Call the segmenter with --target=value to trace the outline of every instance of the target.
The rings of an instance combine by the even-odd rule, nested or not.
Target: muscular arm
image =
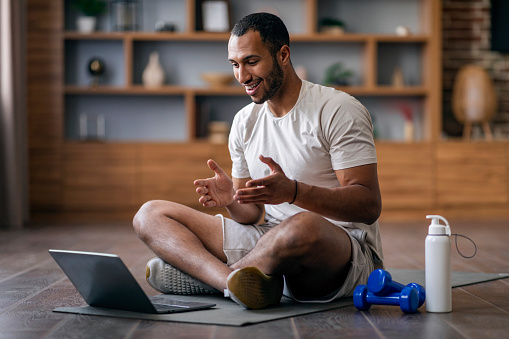
[[[227,206],[227,209],[232,219],[240,223],[245,224],[254,224],[259,221],[263,214],[264,208],[264,204],[240,204],[234,199],[233,203]],[[242,178],[244,179],[233,178],[233,182],[234,192],[241,188],[245,188],[247,182],[251,180],[251,178]]]
[[[305,209],[335,220],[371,224],[377,220],[381,212],[381,197],[378,182],[376,164],[371,164],[335,171],[336,175],[341,187],[333,188],[318,187],[299,182],[297,184],[297,194],[294,204]],[[278,204],[292,201],[295,194],[295,182],[287,178],[279,165],[269,158],[261,157],[259,158],[271,168],[271,174],[267,177],[261,179],[248,181],[246,184],[247,188],[237,190],[234,199],[241,204]]]
[[[337,220],[370,224],[377,220],[381,212],[381,198],[377,176],[377,164],[370,164],[336,171],[336,175],[342,187],[335,188],[326,188],[308,185],[304,183],[298,183],[298,187],[297,196],[294,204],[298,206],[326,217]]]

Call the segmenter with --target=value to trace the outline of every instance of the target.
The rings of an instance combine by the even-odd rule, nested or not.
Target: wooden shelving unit
[[[62,44],[90,44],[96,41],[110,41],[117,44],[118,54],[123,64],[123,78],[121,83],[91,87],[86,84],[72,83],[63,84],[63,98],[70,96],[86,99],[101,98],[115,100],[121,98],[174,97],[183,102],[184,112],[171,114],[185,114],[187,139],[182,142],[138,142],[94,144],[67,141],[64,145],[64,177],[94,177],[97,172],[109,172],[113,165],[105,164],[104,159],[110,157],[126,165],[113,176],[105,174],[105,181],[98,181],[98,187],[92,188],[95,193],[104,192],[108,200],[119,202],[125,185],[129,187],[130,203],[125,205],[133,209],[146,200],[158,198],[181,201],[199,208],[192,187],[185,184],[198,177],[204,177],[209,175],[205,162],[210,157],[221,159],[227,168],[230,161],[226,145],[210,145],[199,136],[196,129],[203,121],[198,111],[200,103],[219,98],[226,101],[247,96],[242,86],[212,87],[174,82],[155,89],[145,88],[139,81],[139,49],[148,45],[155,49],[174,44],[207,44],[227,44],[229,33],[211,33],[198,30],[196,10],[202,3],[198,0],[184,0],[186,5],[186,25],[183,31],[170,33],[152,32],[97,32],[90,34],[81,34],[68,28],[61,32]],[[410,36],[400,36],[385,32],[349,32],[339,35],[321,33],[318,26],[320,6],[332,4],[327,0],[301,0],[294,5],[304,7],[303,31],[290,33],[292,46],[311,45],[318,53],[323,46],[343,46],[346,50],[353,46],[359,51],[358,58],[360,79],[355,85],[337,88],[358,97],[374,98],[388,102],[409,99],[419,101],[422,113],[421,138],[412,143],[377,141],[380,162],[390,169],[401,165],[410,171],[405,177],[394,176],[394,172],[380,171],[380,182],[385,191],[385,208],[421,205],[427,207],[433,206],[433,188],[431,172],[427,172],[433,162],[431,158],[423,159],[419,154],[431,154],[433,145],[439,135],[441,90],[435,81],[440,78],[440,32],[439,28],[440,4],[438,0],[415,0],[419,5],[419,28]],[[420,66],[421,82],[410,86],[395,87],[380,80],[380,54],[382,49],[391,46],[418,46],[421,62]],[[63,186],[65,209],[101,209],[97,202],[89,202],[88,195],[79,193],[90,189],[69,178]],[[403,154],[409,161],[403,163],[397,158]],[[88,163],[90,170],[82,171],[84,162]],[[408,189],[409,178],[415,183]],[[423,195],[422,187],[428,188]],[[341,0],[346,3],[354,0]],[[121,179],[117,184],[115,178]],[[65,51],[63,58],[67,59]]]
[[[433,61],[439,57],[440,37],[439,33],[434,27],[440,12],[439,1],[433,0],[415,0],[420,6],[419,18],[420,24],[419,31],[409,36],[398,36],[394,34],[374,32],[367,33],[323,34],[317,24],[320,6],[331,1],[315,0],[303,0],[294,5],[304,7],[304,32],[295,33],[291,32],[291,44],[315,44],[318,51],[320,46],[340,44],[353,44],[360,45],[362,50],[358,58],[362,60],[359,71],[362,77],[356,85],[338,88],[356,96],[376,97],[380,99],[393,97],[408,98],[418,98],[421,102],[422,126],[416,127],[421,130],[420,139],[427,142],[434,141],[439,134],[435,127],[440,125],[440,89],[432,85],[434,79],[439,78],[439,61]],[[121,56],[123,63],[123,84],[104,85],[93,88],[82,84],[70,83],[64,84],[64,95],[85,96],[110,96],[114,95],[135,96],[182,96],[184,103],[186,120],[189,133],[185,141],[191,142],[197,138],[197,132],[193,130],[193,126],[200,118],[197,114],[196,96],[206,96],[237,97],[245,94],[240,86],[218,88],[174,83],[155,89],[146,89],[136,80],[134,65],[139,62],[134,54],[140,43],[168,44],[181,42],[188,43],[214,42],[227,44],[229,33],[211,33],[198,30],[196,9],[202,4],[199,0],[184,0],[186,11],[185,15],[187,24],[183,32],[97,32],[86,34],[67,29],[61,33],[64,45],[70,42],[79,44],[96,41],[118,41],[122,46]],[[421,83],[397,88],[386,84],[379,84],[379,47],[385,44],[418,45],[421,51],[422,64],[420,72],[422,76]],[[349,0],[342,0],[347,4]]]
[[[197,111],[201,103],[212,101],[235,101],[247,97],[241,86],[213,88],[195,83],[172,82],[158,89],[149,89],[141,86],[138,48],[159,47],[174,44],[180,48],[198,45],[207,47],[226,46],[229,33],[208,33],[197,30],[197,10],[200,0],[185,0],[185,28],[177,33],[133,32],[99,32],[81,35],[65,24],[65,1],[26,0],[29,11],[28,50],[30,157],[30,191],[32,211],[75,214],[118,213],[131,217],[140,205],[151,198],[176,201],[200,209],[192,182],[195,178],[212,176],[206,165],[206,159],[215,158],[228,172],[230,161],[226,145],[213,145],[197,134],[197,126],[203,123]],[[292,47],[314,50],[309,56],[312,63],[322,47],[341,46],[339,53],[353,49],[357,51],[359,81],[351,86],[337,87],[365,101],[376,100],[389,104],[403,100],[418,101],[422,115],[421,138],[408,143],[397,140],[377,140],[379,178],[383,200],[383,216],[418,217],[422,219],[425,214],[448,212],[460,217],[468,205],[468,215],[509,215],[509,147],[507,143],[472,145],[457,142],[445,143],[441,141],[441,4],[439,0],[412,0],[419,5],[418,16],[419,26],[415,34],[403,37],[385,32],[362,32],[333,35],[319,33],[318,19],[323,13],[320,6],[341,3],[362,3],[355,0],[301,0],[294,3],[303,7],[302,31],[291,33]],[[185,126],[181,127],[186,137],[181,140],[132,140],[97,142],[83,142],[67,137],[65,128],[69,113],[67,104],[71,99],[85,102],[98,100],[102,103],[127,101],[132,104],[142,99],[147,106],[154,101],[170,100],[170,105],[177,103],[183,110],[170,113],[171,118],[184,116]],[[72,54],[68,49],[84,44],[88,47],[98,42],[101,47],[116,49],[114,58],[121,76],[119,81],[94,87],[67,79],[66,67]],[[420,80],[411,86],[395,87],[381,80],[383,55],[406,45],[418,50]],[[482,179],[493,175],[499,176],[486,184]],[[243,0],[230,0],[243,7]],[[378,6],[380,1],[362,1]],[[490,164],[487,171],[483,166],[484,162]],[[469,159],[480,158],[470,165]],[[479,178],[472,179],[479,172]]]

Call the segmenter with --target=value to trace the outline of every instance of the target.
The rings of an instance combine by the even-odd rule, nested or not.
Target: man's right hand
[[[196,187],[197,185],[196,192],[201,195],[199,202],[205,207],[225,207],[231,204],[233,200],[234,193],[232,180],[214,160],[209,159],[207,162],[208,167],[215,172],[214,177],[206,179],[198,179],[193,182]]]

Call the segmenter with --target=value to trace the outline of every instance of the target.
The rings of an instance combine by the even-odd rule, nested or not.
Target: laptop
[[[88,305],[96,307],[153,314],[164,313],[172,313],[190,311],[210,308],[216,306],[215,304],[174,300],[174,296],[160,295],[153,297],[148,297],[118,255],[111,254],[75,251],[49,249],[49,253],[67,276]]]

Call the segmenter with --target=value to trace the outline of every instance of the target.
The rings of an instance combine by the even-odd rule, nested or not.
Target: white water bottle
[[[437,215],[429,215],[425,217],[432,220],[425,243],[425,278],[426,300],[426,312],[443,313],[452,311],[452,291],[450,261],[450,238],[451,232],[449,224],[447,220],[441,216]],[[440,220],[444,221],[445,225],[440,225]]]

